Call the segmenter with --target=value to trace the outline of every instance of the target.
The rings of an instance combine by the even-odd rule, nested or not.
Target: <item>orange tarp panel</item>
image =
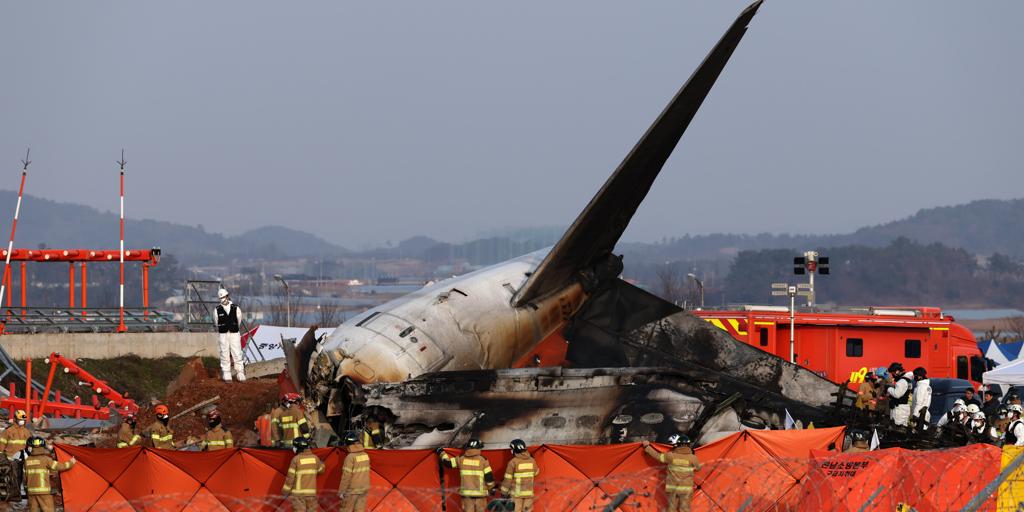
[[[697,472],[693,511],[746,511],[789,510],[856,511],[870,499],[873,505],[865,510],[894,510],[899,503],[924,511],[960,508],[1000,471],[1000,450],[985,446],[929,452],[912,452],[896,449],[857,454],[837,454],[826,451],[842,439],[841,428],[806,431],[742,432],[696,450],[705,468]],[[105,450],[56,445],[59,461],[75,455],[81,464],[61,474],[67,511],[103,510],[204,511],[290,510],[288,504],[279,494],[292,453],[288,451],[240,449],[203,453],[139,449]],[[542,470],[536,486],[538,511],[601,511],[624,489],[634,490],[620,510],[640,512],[664,508],[664,470],[656,460],[645,455],[639,443],[605,446],[542,446],[531,449]],[[372,488],[367,500],[369,511],[440,511],[442,498],[437,455],[428,450],[370,451]],[[318,479],[320,505],[325,511],[338,508],[337,489],[344,452],[336,448],[314,450],[328,468]],[[446,510],[459,511],[458,472],[449,468],[445,472]],[[510,455],[508,450],[484,451],[499,483]],[[992,498],[983,510],[994,510]]]

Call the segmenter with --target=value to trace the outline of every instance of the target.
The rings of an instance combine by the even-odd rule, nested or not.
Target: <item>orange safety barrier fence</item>
[[[999,473],[1001,450],[980,444],[959,449],[925,452],[894,449],[856,454],[839,454],[844,434],[842,428],[795,431],[744,431],[697,449],[704,467],[698,472],[692,511],[822,510],[827,511],[854,511],[869,503],[865,510],[894,510],[902,503],[919,511],[959,509]],[[287,501],[279,495],[292,452],[284,450],[239,449],[200,453],[147,449],[98,449],[56,445],[59,461],[75,456],[80,464],[61,475],[66,511],[288,510]],[[536,511],[603,510],[620,491],[631,488],[634,493],[619,510],[640,512],[665,509],[664,469],[636,443],[600,446],[546,445],[530,448],[542,471],[536,482]],[[368,511],[441,511],[442,490],[436,453],[428,450],[369,450],[372,467]],[[314,450],[328,468],[318,480],[320,506],[327,511],[338,507],[337,489],[344,450],[332,448]],[[447,468],[445,475],[447,510],[459,511],[458,472]],[[499,482],[510,455],[508,450],[484,451]],[[981,510],[995,510],[993,497]],[[966,467],[978,469],[965,476]]]

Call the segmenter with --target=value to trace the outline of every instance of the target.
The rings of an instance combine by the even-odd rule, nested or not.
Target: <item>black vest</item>
[[[1018,439],[1014,432],[1015,427],[1022,421],[1020,420],[1013,420],[1008,426],[1007,430],[1005,434],[1004,442],[1004,446],[1010,446],[1015,445]]]
[[[908,381],[908,388],[906,392],[903,396],[896,399],[896,404],[899,405],[910,404],[913,395],[914,385],[913,380],[905,376],[904,376],[899,379]]]
[[[216,309],[217,317],[217,325],[219,333],[237,333],[240,331],[239,326],[239,321],[237,313],[237,308],[235,304],[231,304],[230,311],[225,311],[223,305],[218,305]]]

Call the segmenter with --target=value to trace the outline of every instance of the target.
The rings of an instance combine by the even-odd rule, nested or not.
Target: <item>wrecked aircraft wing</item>
[[[742,413],[728,407],[718,410],[715,406],[729,397],[711,381],[691,371],[662,368],[569,369],[556,368],[516,369],[432,373],[401,383],[383,383],[363,385],[362,411],[386,422],[391,448],[431,448],[439,446],[461,446],[472,436],[481,439],[489,448],[506,448],[512,439],[519,438],[530,444],[599,444],[661,439],[680,431],[698,431],[702,424],[727,425],[732,432],[741,428],[737,419]]]
[[[780,413],[787,409],[795,418],[820,423],[836,415],[837,393],[847,397],[847,387],[832,382],[807,369],[744,343],[660,298],[621,280],[609,283],[589,300],[573,319],[563,335],[571,343],[568,358],[574,365],[591,367],[615,364],[635,367],[658,366],[691,370],[723,381],[717,385],[740,393],[750,406],[754,405]],[[767,415],[762,417],[775,427],[781,427],[782,423]],[[837,405],[846,406],[852,405],[852,399],[848,397]]]

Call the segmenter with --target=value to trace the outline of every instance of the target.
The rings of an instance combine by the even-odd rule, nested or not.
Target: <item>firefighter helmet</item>
[[[292,442],[294,448],[298,451],[302,451],[309,448],[309,439],[304,436],[299,436],[294,438]]]
[[[972,415],[980,411],[980,407],[976,404],[972,403],[966,407],[966,412]]]
[[[986,418],[984,412],[978,411],[972,415],[972,419],[975,420],[985,420]]]
[[[128,413],[124,415],[123,421],[126,423],[134,423],[137,419],[135,414],[133,413]]]
[[[467,449],[482,449],[484,445],[480,440],[475,438],[471,438],[468,442],[466,446]]]
[[[343,445],[348,446],[355,444],[359,442],[359,437],[357,433],[352,431],[345,432],[343,439]]]
[[[17,410],[14,415],[16,420],[27,420],[27,415],[26,411],[22,410]]]
[[[39,447],[41,448],[45,448],[46,444],[45,440],[41,437],[35,436],[31,436],[26,441],[27,445],[31,448],[35,448]]]
[[[904,372],[905,370],[903,366],[900,362],[893,362],[888,368],[888,373]]]
[[[670,445],[674,447],[685,446],[689,446],[691,442],[687,435],[681,434],[672,434],[668,440]]]
[[[207,415],[208,420],[222,419],[221,418],[221,413],[216,409],[212,409]]]
[[[918,367],[913,370],[913,372],[914,376],[919,379],[926,379],[927,377],[927,373],[925,368],[923,367]]]
[[[519,439],[514,439],[510,444],[510,449],[515,453],[522,453],[527,451],[527,445],[523,440]]]
[[[169,415],[169,409],[166,405],[160,404],[161,405],[157,405],[154,409],[154,413],[158,416],[165,416]]]
[[[858,441],[867,441],[867,433],[862,430],[854,430],[852,433],[852,438],[855,442]]]
[[[297,403],[302,399],[298,393],[291,392],[289,393],[285,393],[282,399],[282,403]]]

